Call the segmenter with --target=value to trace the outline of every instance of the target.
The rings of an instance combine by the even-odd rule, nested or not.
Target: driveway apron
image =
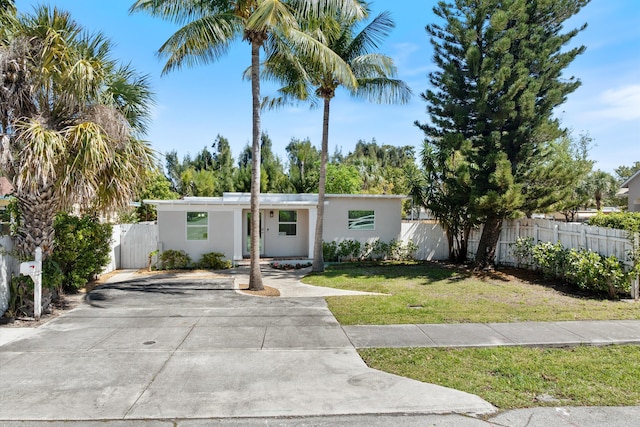
[[[328,309],[323,298],[272,298],[248,296],[238,293],[232,276],[136,275],[127,280],[103,285],[88,294],[84,304],[19,339],[0,347],[0,420],[96,420],[296,416],[402,413],[430,414],[451,413],[482,415],[494,412],[496,408],[474,395],[369,369],[360,358],[346,334]]]

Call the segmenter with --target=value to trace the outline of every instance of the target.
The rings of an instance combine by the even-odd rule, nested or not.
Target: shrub
[[[617,213],[606,214],[599,213],[588,221],[589,225],[625,230],[626,230],[632,233],[636,233],[640,232],[640,212],[621,212]]]
[[[197,268],[218,270],[223,269],[228,269],[232,267],[231,261],[224,259],[225,255],[222,253],[216,252],[204,253],[197,265],[199,267]]]
[[[513,255],[517,260],[517,266],[518,268],[522,265],[526,267],[530,266],[532,262],[534,238],[530,236],[528,237],[520,237],[514,242],[509,244]]]
[[[191,259],[187,253],[183,250],[174,250],[170,249],[162,252],[161,257],[162,264],[162,268],[166,270],[179,269],[188,269],[191,265]]]
[[[101,224],[95,215],[86,215],[79,217],[64,213],[59,213],[54,221],[55,237],[55,245],[51,260],[57,265],[62,276],[62,289],[73,291],[79,289],[95,278],[108,264],[110,259],[112,228],[111,224]],[[57,275],[55,266],[45,267],[45,275],[50,274]]]
[[[339,261],[346,260],[356,260],[361,259],[362,253],[362,245],[360,241],[348,239],[339,243],[337,251],[338,259]]]
[[[338,244],[335,240],[330,242],[323,242],[323,257],[324,261],[329,262],[333,262],[338,261]]]
[[[272,268],[281,270],[285,270],[300,269],[308,267],[312,265],[312,263],[310,262],[285,262],[287,263],[279,262],[272,262],[270,265]]]
[[[542,270],[544,277],[562,277],[566,268],[567,250],[559,243],[553,244],[549,242],[543,242],[536,245],[532,249],[532,256],[534,263]]]

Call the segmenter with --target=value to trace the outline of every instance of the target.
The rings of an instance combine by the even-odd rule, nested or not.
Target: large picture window
[[[297,236],[297,211],[293,210],[288,211],[284,210],[279,210],[279,235],[284,236]]]
[[[187,218],[186,222],[187,228],[187,240],[208,240],[208,212],[187,212]]]
[[[348,229],[357,230],[374,230],[375,220],[375,212],[372,210],[349,210],[348,213]]]

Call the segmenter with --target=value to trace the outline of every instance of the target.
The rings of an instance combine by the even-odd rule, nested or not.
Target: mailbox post
[[[34,319],[39,320],[41,316],[42,304],[42,250],[39,246],[35,251],[35,261],[24,262],[20,264],[20,274],[30,276],[34,283]]]

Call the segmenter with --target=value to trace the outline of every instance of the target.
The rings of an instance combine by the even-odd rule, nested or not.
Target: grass
[[[558,283],[540,281],[536,275],[519,272],[499,272],[489,275],[477,275],[467,270],[434,264],[413,264],[409,265],[333,265],[322,274],[305,276],[304,283],[337,288],[382,293],[386,295],[331,297],[327,299],[330,309],[341,324],[444,323],[640,319],[640,304],[580,295]],[[509,409],[540,406],[617,406],[640,405],[640,346],[608,346],[543,349],[524,347],[505,347],[478,349],[405,348],[361,349],[360,354],[369,366],[391,373],[476,394],[501,409]]]
[[[327,297],[329,307],[340,323],[345,325],[362,324],[381,324],[495,322],[640,319],[640,305],[632,303],[583,296],[572,293],[558,283],[543,283],[530,273],[525,279],[499,272],[488,275],[477,275],[467,270],[434,264],[386,265],[362,265],[332,265],[323,273],[306,276],[302,281],[314,285],[353,290],[381,293],[386,295]]]
[[[505,347],[486,349],[432,349],[428,348],[380,349],[362,349],[360,354],[369,366],[399,375],[476,394],[501,409],[509,409],[542,406],[631,406],[640,404],[640,363],[640,346],[608,346],[604,347],[578,347],[567,349],[547,349],[516,347]]]

